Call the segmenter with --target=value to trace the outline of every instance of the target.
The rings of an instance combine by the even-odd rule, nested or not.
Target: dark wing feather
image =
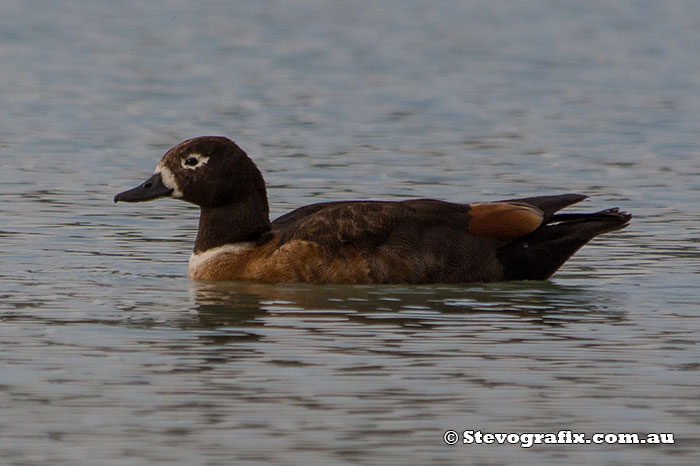
[[[498,201],[499,202],[518,203],[530,205],[539,208],[544,213],[545,219],[555,214],[556,212],[576,203],[580,202],[588,197],[584,195],[571,193],[567,194],[546,196],[541,196],[525,198],[513,199]]]
[[[399,236],[408,239],[412,238],[419,239],[427,228],[446,227],[466,231],[469,207],[465,205],[427,199],[419,199],[399,202],[381,201],[346,201],[315,204],[300,208],[285,215],[272,222],[272,227],[280,232],[282,241],[299,240],[313,241],[329,249],[334,249],[350,244],[363,248],[375,247]]]

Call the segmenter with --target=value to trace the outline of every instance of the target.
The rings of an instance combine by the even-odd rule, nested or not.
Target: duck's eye
[[[185,165],[190,166],[196,166],[199,162],[199,160],[197,158],[193,157],[188,157],[184,162]]]
[[[194,169],[202,165],[207,163],[209,157],[201,154],[190,154],[187,158],[183,159],[181,163],[184,168],[190,169]]]

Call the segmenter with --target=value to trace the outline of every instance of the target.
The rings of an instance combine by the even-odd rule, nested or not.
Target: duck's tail
[[[505,280],[541,280],[549,278],[556,271],[577,251],[592,239],[601,234],[621,229],[628,225],[632,216],[615,208],[588,214],[553,214],[546,217],[544,223],[533,232],[517,239],[501,247],[497,254],[503,267]]]

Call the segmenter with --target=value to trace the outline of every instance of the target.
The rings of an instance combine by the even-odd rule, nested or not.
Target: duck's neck
[[[262,235],[271,230],[267,202],[264,202],[264,208],[261,208],[260,200],[254,201],[250,199],[245,201],[214,208],[201,208],[198,233],[195,241],[194,252],[199,254],[212,248],[227,244],[251,241],[258,241]]]

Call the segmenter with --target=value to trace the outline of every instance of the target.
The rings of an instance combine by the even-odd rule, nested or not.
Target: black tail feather
[[[621,229],[627,226],[631,218],[630,214],[622,212],[615,208],[588,214],[557,214],[547,218],[542,226],[533,232],[509,243],[500,248],[497,254],[504,270],[504,280],[541,280],[549,278],[556,271],[579,249],[595,237],[601,234]]]

